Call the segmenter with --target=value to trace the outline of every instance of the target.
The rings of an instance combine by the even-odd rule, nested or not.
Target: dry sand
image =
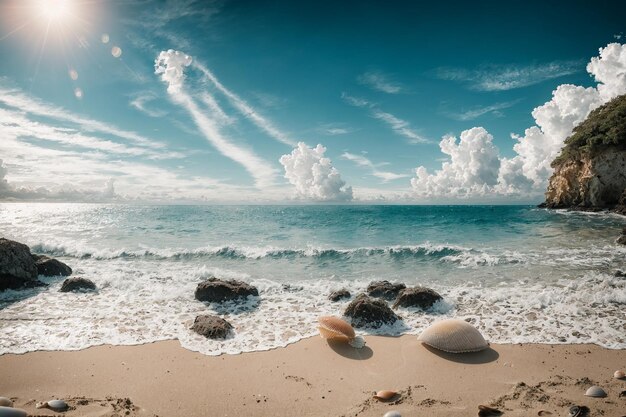
[[[398,410],[404,416],[477,416],[479,404],[492,405],[504,411],[504,416],[536,416],[540,410],[550,411],[552,416],[567,416],[569,407],[574,404],[589,406],[591,416],[626,416],[626,397],[620,395],[626,388],[626,381],[613,379],[613,371],[626,368],[626,350],[606,350],[593,345],[492,345],[490,349],[481,353],[454,355],[438,353],[423,346],[414,336],[392,337],[366,337],[367,346],[360,350],[314,337],[281,349],[230,356],[209,357],[182,349],[176,340],[137,346],[101,346],[75,352],[35,352],[22,355],[0,355],[0,396],[12,397],[16,404],[34,415],[101,416],[160,416],[164,417],[253,416],[381,416],[389,410]],[[65,398],[73,408],[63,414],[36,408],[34,403],[53,398]],[[397,390],[401,394],[389,404],[372,399],[373,390]],[[583,396],[586,389],[593,384],[602,385],[608,392],[607,398],[591,398]]]

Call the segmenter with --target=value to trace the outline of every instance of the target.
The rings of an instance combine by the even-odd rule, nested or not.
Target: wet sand
[[[423,346],[414,336],[388,337],[368,336],[366,347],[360,350],[314,337],[280,349],[236,355],[206,356],[180,348],[178,341],[167,341],[138,346],[101,346],[73,352],[34,352],[22,355],[0,355],[0,396],[11,397],[16,404],[33,415],[102,416],[311,416],[381,416],[388,411],[397,410],[404,416],[477,416],[479,404],[494,406],[504,412],[503,416],[536,416],[541,409],[555,416],[567,416],[570,405],[589,406],[591,416],[626,416],[626,397],[619,394],[626,389],[626,381],[613,379],[613,371],[626,368],[626,350],[607,350],[594,345],[493,345],[484,352],[457,355],[441,353]],[[54,398],[66,399],[73,409],[63,413],[35,408],[35,403]],[[372,399],[373,391],[384,389],[398,391],[399,395],[385,403]],[[592,398],[584,396],[586,389],[596,383],[608,392],[607,398]]]

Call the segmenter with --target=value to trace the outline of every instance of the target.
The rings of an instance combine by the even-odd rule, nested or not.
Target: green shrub
[[[552,163],[553,167],[568,159],[578,158],[584,154],[594,155],[600,151],[609,147],[616,147],[620,149],[626,149],[626,95],[622,95],[617,97],[600,107],[592,111],[586,119],[574,129],[573,134],[565,140],[565,144],[560,154]]]

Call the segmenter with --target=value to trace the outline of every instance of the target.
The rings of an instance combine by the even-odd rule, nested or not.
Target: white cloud
[[[402,87],[400,84],[390,80],[388,76],[380,72],[366,72],[358,77],[357,79],[359,83],[366,85],[375,90],[378,91],[390,94],[397,94],[402,91]]]
[[[626,44],[612,43],[601,49],[599,56],[592,58],[590,62],[587,66],[587,71],[594,76],[595,80],[599,83],[597,87],[602,101],[606,102],[615,97],[624,93],[626,89]]]
[[[572,74],[580,71],[582,67],[578,61],[559,61],[551,63],[534,65],[519,66],[509,65],[510,66],[496,65],[486,66],[476,70],[469,70],[454,68],[439,68],[435,71],[438,78],[446,80],[458,81],[468,84],[470,88],[481,91],[501,91],[521,88],[540,83],[544,81]]]
[[[280,158],[280,162],[283,166],[285,170],[285,177],[296,187],[296,191],[299,197],[317,201],[348,201],[352,200],[353,196],[352,188],[346,185],[336,168],[332,164],[329,158],[323,157],[326,150],[320,143],[314,148],[309,148],[305,143],[300,142],[294,150],[289,154],[284,155]]]
[[[185,70],[193,61],[190,57],[179,51],[169,50],[160,53],[155,62],[155,73],[161,76],[162,80],[168,84],[167,90],[174,102],[182,106],[189,112],[197,126],[211,144],[222,154],[243,166],[255,180],[256,185],[261,188],[272,185],[277,171],[267,162],[263,160],[251,151],[235,144],[222,135],[215,121],[204,114],[190,95],[186,93],[184,88]]]
[[[475,128],[462,132],[459,146],[454,146],[454,140],[444,139],[441,143],[442,152],[451,156],[451,162],[443,162],[442,169],[430,175],[424,167],[417,168],[415,177],[411,181],[416,194],[424,196],[445,196],[449,197],[492,194],[509,195],[524,195],[538,197],[544,193],[549,178],[553,171],[550,165],[562,148],[565,139],[571,135],[574,128],[588,116],[590,112],[618,95],[626,94],[626,45],[612,43],[601,49],[598,57],[592,58],[587,69],[598,83],[597,87],[586,88],[567,84],[560,85],[553,91],[551,100],[531,111],[537,125],[526,129],[523,136],[511,135],[517,142],[513,148],[517,155],[511,158],[500,158],[491,142],[491,136],[482,128]],[[483,172],[475,177],[472,172]],[[465,136],[467,143],[462,147]]]
[[[357,165],[371,170],[371,175],[381,179],[385,182],[409,177],[409,175],[395,173],[387,171],[383,171],[379,169],[382,166],[388,165],[388,163],[381,163],[375,164],[369,159],[362,155],[358,155],[347,152],[344,152],[341,156],[342,158],[353,162]]]
[[[444,113],[454,119],[461,121],[466,121],[473,120],[479,117],[490,113],[498,116],[500,110],[506,109],[511,107],[520,101],[511,101],[509,102],[496,103],[492,105],[475,107],[469,110],[460,112],[450,112]]]
[[[430,143],[430,141],[418,133],[410,127],[410,123],[404,120],[398,118],[392,114],[375,109],[371,112],[373,117],[382,121],[391,127],[394,132],[409,139],[409,143],[417,144]]]
[[[224,86],[208,68],[201,64],[196,62],[194,66],[201,71],[210,82],[214,84],[218,91],[225,95],[233,106],[240,111],[241,114],[248,119],[259,128],[267,133],[271,137],[278,141],[291,146],[295,146],[295,142],[285,133],[280,130],[269,120],[263,116],[239,96]]]
[[[324,135],[333,136],[342,135],[351,133],[356,130],[352,128],[340,123],[329,123],[327,124],[323,124],[317,127],[316,130],[319,133]]]
[[[123,139],[131,141],[137,145],[153,149],[162,149],[167,148],[165,144],[150,139],[131,131],[127,131],[106,123],[71,113],[60,107],[52,106],[32,97],[28,96],[18,89],[5,87],[0,84],[0,102],[8,106],[33,115],[71,123],[78,125],[83,130],[90,132],[96,132],[114,136]]]
[[[130,106],[147,115],[151,117],[158,118],[165,116],[167,112],[163,110],[147,108],[146,104],[157,99],[157,96],[153,93],[142,93],[133,97],[129,103]]]
[[[344,92],[343,91],[341,98],[348,104],[356,107],[369,108],[370,110],[370,115],[374,118],[382,121],[392,129],[397,134],[405,137],[409,139],[409,143],[415,144],[430,143],[430,141],[421,135],[410,126],[410,123],[397,117],[391,113],[385,112],[379,109],[376,104],[364,99],[351,96]]]
[[[431,175],[422,165],[416,169],[416,177],[411,180],[411,184],[416,194],[420,196],[431,197],[449,196],[456,197],[466,197],[474,195],[486,195],[497,182],[500,165],[500,160],[498,156],[498,149],[492,144],[493,138],[484,128],[477,127],[461,132],[459,143],[456,137],[450,136],[444,137],[439,144],[442,152],[450,156],[450,162],[442,163],[442,168]]]

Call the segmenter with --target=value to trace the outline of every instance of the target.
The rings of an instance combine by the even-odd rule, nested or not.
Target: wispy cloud
[[[355,131],[355,129],[348,126],[342,123],[328,123],[326,124],[322,124],[318,126],[315,130],[319,133],[324,135],[331,136],[343,135],[351,133]]]
[[[383,182],[387,182],[393,180],[410,177],[408,175],[395,173],[387,171],[383,171],[378,168],[389,164],[385,162],[376,164],[364,156],[362,155],[353,154],[348,152],[344,152],[341,156],[341,158],[348,160],[354,163],[359,166],[370,169],[372,175],[383,180]]]
[[[222,134],[214,120],[208,117],[199,107],[191,96],[185,90],[185,69],[191,65],[192,58],[178,51],[161,51],[155,62],[155,72],[168,86],[167,90],[174,102],[180,105],[189,112],[198,128],[209,142],[223,155],[243,166],[255,180],[256,186],[260,188],[271,186],[274,182],[277,172],[270,164],[259,157],[250,150],[238,145]],[[194,68],[202,68],[202,65],[196,64]],[[211,73],[205,69],[204,73]]]
[[[259,128],[267,133],[271,137],[278,141],[291,146],[296,146],[296,142],[290,138],[287,134],[278,129],[271,121],[263,116],[244,100],[222,84],[214,74],[206,67],[195,61],[192,65],[203,73],[208,80],[216,87],[216,89],[226,96],[230,103],[245,117]]]
[[[537,84],[547,80],[553,79],[579,72],[584,69],[584,65],[578,61],[557,61],[549,63],[543,64],[519,65],[487,65],[475,70],[471,70],[459,68],[440,67],[435,70],[435,75],[440,79],[460,82],[468,85],[469,88],[481,91],[503,91],[525,87]]]
[[[157,97],[154,93],[148,92],[144,92],[136,95],[130,100],[129,105],[134,108],[143,113],[151,117],[157,118],[165,116],[167,113],[166,111],[158,109],[152,109],[146,106],[146,104],[157,99]]]
[[[397,94],[402,92],[402,86],[398,83],[390,79],[388,75],[382,74],[384,73],[377,71],[372,72],[367,72],[361,75],[356,79],[359,83],[367,86],[377,91],[378,91],[390,94]]]
[[[386,124],[397,134],[406,137],[409,141],[409,143],[418,144],[431,143],[431,141],[421,135],[411,127],[409,122],[401,119],[392,114],[379,109],[376,104],[365,99],[351,96],[344,92],[340,95],[347,104],[357,107],[367,108],[370,109],[370,115],[374,118],[380,120]]]
[[[72,113],[60,107],[53,106],[25,94],[20,89],[10,88],[0,86],[0,103],[27,113],[50,119],[72,123],[78,125],[82,130],[90,132],[97,132],[128,140],[138,145],[154,149],[163,149],[167,147],[164,143],[158,142],[134,132],[121,129],[109,124]]]
[[[445,115],[451,118],[461,121],[466,121],[473,120],[477,118],[486,114],[492,114],[497,116],[501,116],[500,110],[503,110],[511,107],[518,103],[521,100],[516,100],[514,101],[498,103],[486,106],[477,106],[465,111],[455,112],[444,112]]]

